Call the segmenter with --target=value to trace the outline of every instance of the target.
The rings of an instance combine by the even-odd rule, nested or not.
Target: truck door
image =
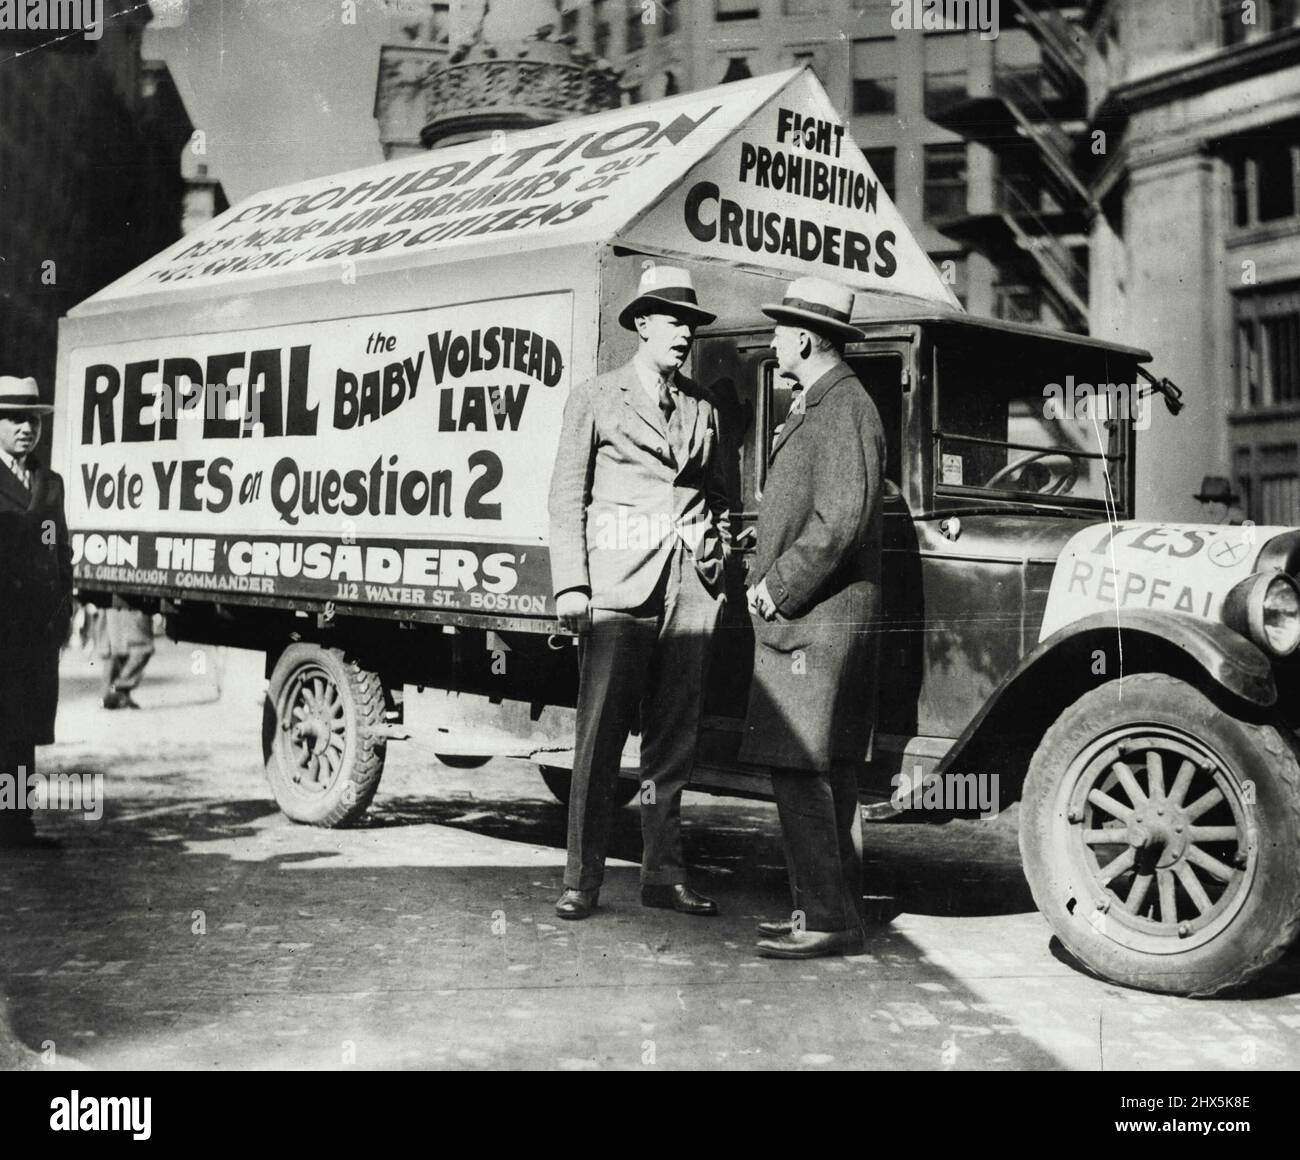
[[[734,505],[744,543],[728,575],[728,604],[715,639],[713,676],[706,701],[706,714],[743,718],[752,671],[753,635],[745,600],[753,548],[753,534],[768,468],[768,454],[793,401],[792,384],[778,375],[770,344],[770,330],[705,337],[696,347],[695,376],[719,401]],[[877,406],[886,434],[885,564],[882,578],[884,621],[892,624],[891,607],[907,595],[894,576],[903,557],[889,548],[912,545],[905,557],[915,561],[915,534],[899,486],[902,471],[903,372],[908,363],[908,344],[892,340],[854,343],[846,353],[846,359]],[[915,717],[915,695],[908,705],[907,681],[881,681],[880,711],[891,719],[878,718],[878,729],[894,733],[898,717]],[[888,672],[890,651],[898,652],[890,637],[881,637],[881,669]]]

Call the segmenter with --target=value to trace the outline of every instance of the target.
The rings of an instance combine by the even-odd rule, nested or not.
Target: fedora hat
[[[1240,502],[1240,497],[1234,492],[1228,479],[1220,476],[1204,476],[1199,492],[1192,497],[1201,502],[1217,502],[1232,505]]]
[[[0,411],[22,411],[48,414],[53,412],[54,406],[41,403],[38,385],[35,379],[30,377],[21,378],[14,376],[0,375]]]
[[[682,267],[653,265],[646,268],[641,277],[636,297],[619,314],[620,325],[627,330],[635,330],[634,319],[639,315],[651,313],[666,313],[683,318],[695,325],[706,325],[716,320],[716,315],[699,307],[690,272]]]
[[[823,279],[808,277],[795,280],[789,285],[782,304],[766,304],[761,307],[762,313],[779,323],[808,329],[824,335],[846,339],[860,339],[866,336],[862,330],[850,324],[854,295],[851,289]]]

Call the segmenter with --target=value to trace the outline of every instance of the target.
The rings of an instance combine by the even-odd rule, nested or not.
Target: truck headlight
[[[1300,644],[1300,586],[1287,574],[1280,571],[1252,575],[1234,587],[1224,600],[1224,620],[1229,626],[1246,636],[1273,657],[1289,656]]]

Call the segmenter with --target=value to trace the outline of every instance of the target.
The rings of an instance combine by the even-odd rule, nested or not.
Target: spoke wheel
[[[1300,771],[1293,743],[1273,726],[1231,716],[1188,683],[1164,675],[1140,674],[1093,689],[1069,707],[1045,735],[1031,762],[1022,800],[1020,843],[1027,877],[1036,902],[1065,947],[1088,968],[1109,980],[1161,992],[1208,995],[1242,984],[1284,952],[1300,926]]]
[[[372,731],[383,723],[384,699],[378,676],[363,669],[340,651],[307,644],[292,644],[281,656],[270,679],[264,716],[263,741],[268,779],[280,808],[293,820],[334,827],[359,819],[364,814],[377,788],[385,755],[385,740]]]
[[[1164,951],[1158,940],[1174,940],[1190,948],[1210,941],[1231,922],[1244,904],[1257,863],[1257,835],[1238,783],[1217,753],[1184,730],[1125,727],[1098,741],[1075,760],[1066,771],[1062,788],[1069,791],[1070,851],[1079,864],[1079,880],[1092,879],[1089,903],[1116,927],[1111,936],[1140,950]]]

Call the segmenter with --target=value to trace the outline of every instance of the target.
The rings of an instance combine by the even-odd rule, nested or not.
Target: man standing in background
[[[57,704],[59,651],[68,634],[72,610],[72,575],[71,554],[65,518],[63,480],[36,460],[34,450],[40,438],[43,419],[54,407],[41,403],[35,379],[0,375],[0,774],[14,778],[18,787],[35,773],[34,746],[53,742]],[[26,800],[15,800],[10,808],[0,809],[0,847],[49,845],[37,837]]]

